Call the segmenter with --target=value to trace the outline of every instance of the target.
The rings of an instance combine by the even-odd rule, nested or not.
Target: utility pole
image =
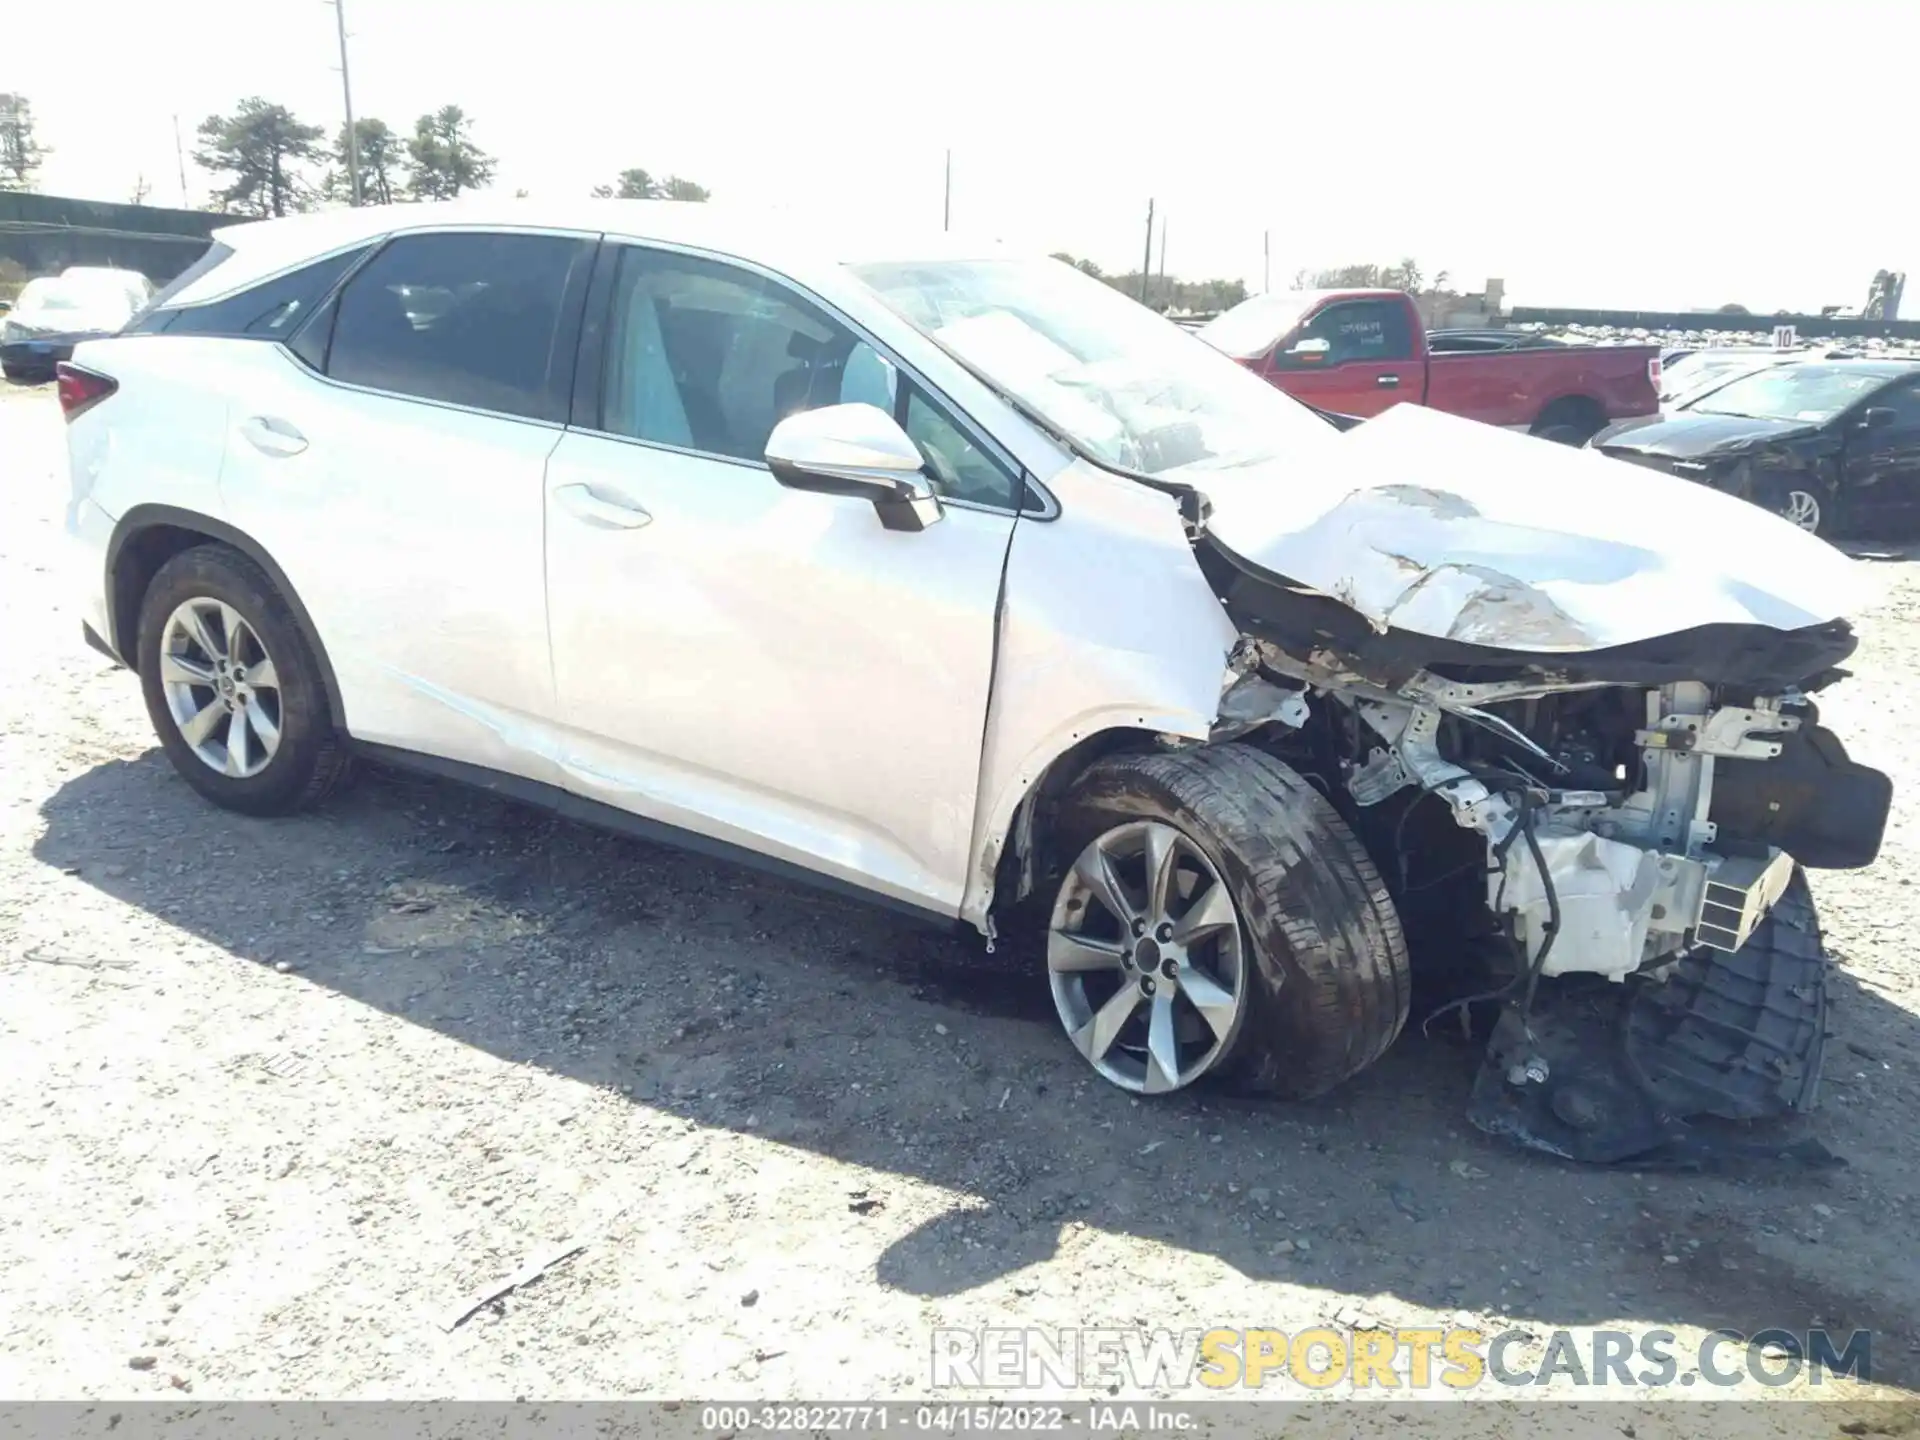
[[[346,157],[349,176],[350,204],[357,207],[362,200],[357,152],[357,137],[351,96],[346,29],[344,15],[344,0],[327,0],[335,7],[346,125]]]
[[[1270,230],[1263,231],[1263,293],[1270,292]]]
[[[943,231],[950,230],[951,208],[951,163],[952,153],[950,148],[946,151],[943,214]]]
[[[184,151],[182,146],[178,114],[172,116],[182,208],[191,208],[189,199],[184,161]]]
[[[1147,303],[1149,282],[1152,265],[1152,257],[1154,214],[1154,202],[1150,197],[1147,214],[1145,253],[1141,272],[1140,291],[1140,300],[1143,304]]]

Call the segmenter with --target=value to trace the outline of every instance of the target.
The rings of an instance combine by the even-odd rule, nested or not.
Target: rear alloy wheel
[[[174,768],[199,793],[225,808],[253,815],[289,814],[319,800],[350,774],[351,758],[330,712],[321,671],[303,629],[266,574],[248,557],[224,545],[208,544],[182,552],[162,565],[149,584],[141,608],[135,657],[150,718]]]
[[[251,778],[265,770],[280,747],[282,702],[276,664],[254,630],[233,606],[208,596],[183,601],[167,619],[159,654],[160,677],[170,715],[194,755],[218,774],[237,779]]]
[[[1322,1093],[1376,1060],[1398,1034],[1409,1008],[1409,963],[1397,913],[1368,856],[1323,794],[1284,762],[1249,745],[1226,744],[1110,758],[1091,766],[1062,801],[1051,827],[1053,852],[1064,866],[1048,926],[1047,967],[1056,1010],[1070,1040],[1100,1076],[1136,1094],[1162,1094],[1213,1076],[1245,1089],[1302,1097]]]
[[[1212,862],[1193,841],[1169,824],[1148,820],[1118,825],[1089,841],[1061,886],[1048,935],[1047,964],[1056,1008],[1073,1044],[1103,1077],[1130,1091],[1153,1094],[1179,1089],[1209,1072],[1236,1038],[1243,1018],[1247,988],[1240,920],[1228,886]]]

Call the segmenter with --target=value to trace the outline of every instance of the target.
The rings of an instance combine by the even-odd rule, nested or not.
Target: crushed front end
[[[1856,640],[1844,621],[1788,632],[1720,625],[1584,654],[1534,653],[1377,629],[1326,596],[1288,587],[1216,553],[1203,562],[1245,637],[1234,655],[1222,712],[1223,732],[1251,736],[1317,779],[1362,837],[1399,906],[1420,973],[1456,982],[1415,1013],[1427,1026],[1495,1015],[1470,1113],[1479,1128],[1559,1156],[1589,1162],[1702,1163],[1741,1147],[1818,1159],[1824,1150],[1689,1125],[1694,1118],[1757,1121],[1807,1109],[1816,1097],[1825,1032],[1826,956],[1802,868],[1854,868],[1875,858],[1892,792],[1887,776],[1854,763],[1820,720],[1813,695],[1836,679]]]

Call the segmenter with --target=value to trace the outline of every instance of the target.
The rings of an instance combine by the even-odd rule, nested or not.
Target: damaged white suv
[[[161,743],[185,780],[219,805],[265,815],[314,803],[364,755],[466,777],[586,819],[725,852],[995,936],[1033,923],[1068,1039],[1104,1078],[1152,1094],[1216,1076],[1287,1095],[1323,1092],[1380,1056],[1408,1019],[1413,971],[1468,977],[1502,1010],[1473,1104],[1480,1125],[1564,1154],[1603,1161],[1689,1144],[1688,1115],[1769,1116],[1811,1103],[1824,1030],[1825,958],[1800,866],[1863,866],[1876,854],[1890,799],[1886,777],[1850,762],[1809,699],[1850,653],[1848,560],[1744,502],[1643,470],[1408,406],[1344,430],[1127,298],[1059,263],[955,244],[818,246],[704,205],[523,203],[353,210],[231,228],[120,337],[85,343],[59,381],[72,449],[69,530],[86,554],[89,639],[138,672]]]

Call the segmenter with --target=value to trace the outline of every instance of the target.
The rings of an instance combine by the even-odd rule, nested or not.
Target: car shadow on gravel
[[[317,984],[517,1064],[535,1065],[690,1121],[754,1134],[878,1173],[846,1202],[850,1226],[887,1207],[887,1174],[937,1185],[966,1198],[892,1241],[876,1264],[876,1283],[930,1298],[990,1287],[985,1304],[1017,1305],[1031,1267],[1056,1261],[1048,1276],[1140,1263],[1138,1247],[1102,1252],[1098,1232],[1116,1232],[1214,1259],[1248,1277],[1447,1312],[1542,1317],[1558,1324],[1634,1323],[1854,1328],[1911,1337],[1920,1326],[1868,1279],[1851,1285],[1821,1259],[1787,1262],[1833,1176],[1802,1172],[1698,1177],[1577,1168],[1499,1148],[1470,1129],[1462,1111],[1479,1052],[1456,1037],[1422,1038],[1415,1024],[1380,1064],[1321,1102],[1282,1104],[1191,1092],[1143,1104],[1093,1078],[1059,1035],[1036,950],[981,944],[734,867],[596,832],[451,783],[377,773],[315,814],[265,823],[224,814],[196,798],[156,752],[82,772],[45,801],[37,857],[250,963],[289,970],[286,985]],[[1834,1003],[1848,1039],[1909,1056],[1914,1018],[1839,972]],[[1876,1133],[1872,1108],[1843,1102],[1823,1113],[1824,1135],[1841,1152]],[[1920,1384],[1910,1347],[1876,1349],[1876,1380]],[[1211,1283],[1159,1262],[1145,1279],[1184,1299]],[[1087,1323],[1153,1323],[1152,1316],[1105,1316],[1090,1299]]]

